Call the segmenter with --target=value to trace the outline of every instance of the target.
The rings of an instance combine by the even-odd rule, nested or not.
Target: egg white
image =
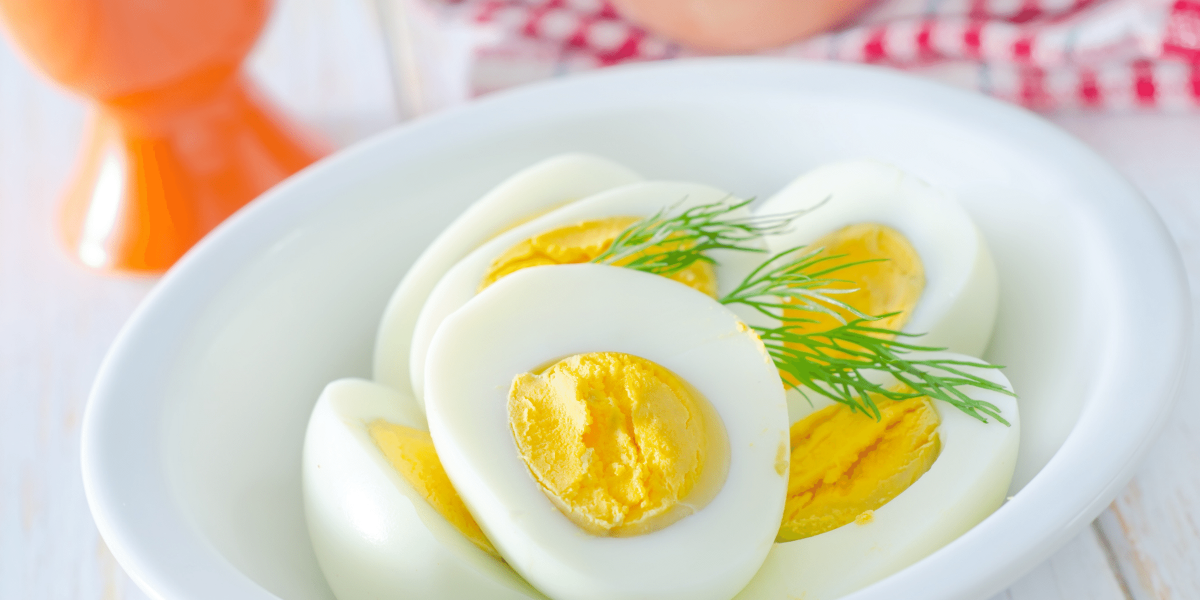
[[[937,428],[942,450],[929,470],[913,484],[875,512],[871,521],[861,525],[853,522],[823,534],[774,545],[763,566],[737,598],[743,600],[770,598],[803,598],[807,600],[833,600],[893,574],[938,550],[983,520],[1004,502],[1015,467],[1020,430],[1016,398],[998,392],[962,387],[968,397],[994,403],[1011,426],[995,422],[984,423],[941,401],[933,401],[941,422]],[[834,402],[814,394],[811,405],[794,390],[787,393],[792,420],[798,421]],[[966,366],[961,369],[1012,390],[1011,385],[999,370]],[[977,359],[945,352],[913,354],[913,358],[946,358],[982,363]]]
[[[411,387],[408,356],[417,315],[433,287],[447,270],[471,251],[512,224],[601,191],[641,180],[637,173],[612,161],[588,154],[570,153],[543,160],[509,177],[477,201],[443,231],[416,260],[392,295],[385,310],[376,338],[373,379],[401,391],[408,391]]]
[[[753,576],[773,542],[782,516],[787,476],[788,421],[782,381],[759,339],[730,311],[708,297],[669,279],[617,267],[584,264],[540,267],[516,272],[484,290],[447,318],[430,344],[427,368],[427,411],[431,434],[450,479],[486,534],[512,567],[543,593],[560,600],[665,599],[714,600],[730,598]],[[659,363],[702,393],[718,414],[728,437],[728,476],[716,496],[702,509],[660,530],[635,537],[602,537],[585,534],[550,502],[519,455],[508,424],[507,397],[513,377],[570,355],[599,351],[624,352]]]
[[[330,383],[319,398],[309,422],[303,451],[302,478],[306,518],[311,541],[322,570],[338,600],[376,600],[384,598],[488,598],[522,600],[545,598],[502,562],[477,547],[436,511],[390,464],[371,438],[366,426],[376,419],[424,430],[425,420],[412,398],[385,386],[365,380],[345,379]]]
[[[651,216],[665,208],[684,210],[693,206],[724,201],[735,202],[740,200],[723,190],[695,183],[648,181],[622,186],[593,195],[553,211],[530,222],[507,231],[484,244],[457,263],[445,274],[430,293],[416,320],[411,337],[410,364],[410,379],[415,396],[423,405],[426,352],[436,330],[447,317],[474,297],[492,261],[515,244],[544,232],[583,221],[618,216]],[[747,274],[765,258],[765,254],[731,251],[714,251],[708,254],[717,264],[716,270],[719,293],[726,293],[741,283]],[[731,213],[731,217],[750,217],[750,211],[744,207]],[[380,337],[396,335],[398,330],[384,329]],[[744,319],[754,319],[754,315],[742,314]],[[399,342],[387,340],[389,347]]]
[[[796,179],[754,210],[761,215],[806,210],[785,233],[766,237],[772,253],[809,244],[829,233],[856,223],[875,223],[891,227],[905,236],[917,252],[924,267],[926,286],[902,332],[925,335],[907,341],[978,357],[983,354],[992,333],[998,306],[998,283],[996,269],[985,240],[965,210],[948,194],[893,166],[873,161],[851,161],[821,166]]]

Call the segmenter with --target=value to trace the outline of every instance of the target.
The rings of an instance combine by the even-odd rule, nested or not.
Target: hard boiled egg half
[[[983,422],[944,402],[920,398],[898,402],[880,401],[883,417],[878,421],[861,413],[854,413],[826,398],[813,396],[811,404],[794,391],[789,393],[789,409],[792,415],[790,478],[787,505],[780,533],[781,540],[772,549],[763,566],[737,599],[802,598],[809,600],[833,600],[889,576],[946,545],[991,514],[1003,503],[1015,468],[1020,431],[1016,397],[999,391],[959,387],[970,398],[994,404],[1007,426],[993,418]],[[971,357],[943,352],[921,354],[913,358],[954,361],[953,367],[981,377],[1011,393],[1012,387],[1000,372]]]
[[[489,286],[444,320],[428,349],[426,405],[431,432],[447,474],[483,530],[509,565],[545,594],[561,600],[666,599],[730,599],[755,574],[776,537],[786,488],[787,410],[779,374],[759,339],[736,315],[711,298],[667,278],[618,267],[580,264],[523,269]]]
[[[839,285],[848,293],[833,295],[872,316],[899,313],[874,325],[922,336],[905,341],[980,357],[990,340],[998,305],[998,284],[995,266],[983,237],[965,210],[946,193],[893,166],[873,161],[850,161],[821,166],[796,179],[757,208],[758,215],[804,211],[786,232],[766,238],[773,253],[798,247],[823,248],[829,265],[861,263],[829,274],[831,278],[848,280]],[[839,323],[831,316],[813,327],[830,327]]]
[[[306,519],[313,548],[330,587],[340,600],[374,600],[388,598],[491,598],[513,600],[543,597],[502,561],[462,503],[438,461],[422,415],[411,396],[374,382],[354,378],[330,382],[319,398],[308,423],[302,462]]]
[[[444,230],[416,260],[393,294],[386,308],[377,334],[374,358],[374,380],[406,392],[410,389],[409,354],[416,318],[434,286],[453,265],[477,247],[505,230],[566,204],[602,191],[642,180],[637,173],[612,161],[589,154],[569,153],[548,158],[522,170],[506,179],[474,203]]]
[[[409,354],[411,387],[418,400],[423,402],[425,395],[426,355],[430,342],[443,321],[484,288],[516,271],[533,266],[586,262],[604,250],[614,237],[631,224],[665,210],[678,211],[714,203],[736,204],[740,199],[723,190],[700,184],[680,182],[648,181],[620,186],[574,202],[500,234],[473,251],[447,271],[430,293],[416,320]],[[698,263],[674,275],[675,279],[714,297],[733,288],[764,258],[764,254],[732,251],[714,251],[709,254],[716,264]],[[380,332],[381,345],[398,345],[399,329],[385,329]],[[749,218],[750,212],[744,207],[729,213],[731,218]]]

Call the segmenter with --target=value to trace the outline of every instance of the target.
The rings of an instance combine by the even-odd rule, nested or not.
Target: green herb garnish
[[[718,300],[723,304],[748,306],[778,323],[771,327],[752,325],[788,385],[803,394],[817,393],[877,419],[881,416],[872,394],[894,401],[923,396],[945,401],[984,423],[991,417],[1008,426],[995,405],[968,397],[960,388],[971,387],[1014,395],[1005,388],[961,369],[965,366],[992,368],[1002,367],[948,359],[907,359],[909,352],[946,350],[910,342],[917,336],[869,324],[892,315],[865,315],[835,298],[852,290],[834,286],[848,281],[836,278],[837,271],[869,261],[837,262],[845,256],[820,256],[821,249],[796,248],[771,256],[750,273],[738,287]],[[763,236],[782,233],[806,211],[757,217],[736,217],[732,214],[752,201],[701,204],[674,214],[669,208],[627,227],[593,263],[617,265],[659,275],[671,275],[699,261],[713,263],[706,253],[717,249],[764,253],[755,243]],[[805,331],[815,320],[801,315],[816,312],[834,315],[842,324],[824,331]],[[888,374],[907,387],[892,390],[876,382]],[[854,319],[847,321],[838,310],[848,312]]]
[[[608,248],[590,262],[620,266],[659,275],[668,276],[683,270],[698,262],[716,263],[706,253],[713,250],[728,250],[761,253],[766,251],[754,244],[763,236],[779,233],[785,230],[799,213],[764,217],[733,217],[733,213],[751,203],[752,199],[730,203],[720,202],[694,206],[671,216],[674,207],[664,209],[652,216],[634,223],[619,234]]]

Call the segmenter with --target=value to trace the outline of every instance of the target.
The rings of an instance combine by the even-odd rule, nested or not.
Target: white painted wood
[[[461,11],[447,4],[429,2],[425,0],[372,0],[387,49],[395,87],[395,94],[402,118],[408,119],[431,113],[463,103],[472,95],[470,70],[473,62],[472,54],[477,33],[462,19],[455,17]]]
[[[107,552],[88,513],[79,474],[79,425],[87,393],[108,344],[155,280],[101,276],[73,264],[59,246],[54,221],[60,189],[72,165],[84,117],[81,103],[30,74],[6,42],[0,44],[0,599],[145,599]],[[1099,522],[994,600],[1123,599],[1122,578],[1136,600],[1200,598],[1194,573],[1200,572],[1200,517],[1192,516],[1200,506],[1200,380],[1193,376],[1185,386],[1186,398],[1134,482]],[[369,0],[282,0],[252,59],[250,70],[291,113],[342,145],[396,123],[399,117],[384,44]],[[1200,117],[1132,116],[1068,116],[1057,120],[1098,149],[1137,182],[1166,217],[1194,275],[1200,272]]]
[[[1021,579],[1004,592],[995,596],[990,600],[1071,600],[1076,599],[1099,600],[1128,600],[1109,564],[1109,560],[1094,528],[1089,527],[1050,558]]]
[[[250,70],[266,91],[299,120],[319,130],[338,146],[343,146],[396,124],[399,119],[385,43],[370,0],[285,0],[277,2],[273,15],[248,62]]]
[[[86,505],[79,468],[79,425],[91,380],[114,334],[152,284],[152,280],[103,278],[71,263],[55,236],[57,197],[73,161],[85,115],[81,103],[37,80],[19,63],[6,40],[0,52],[0,598],[24,599],[121,598],[133,587],[100,541]]]

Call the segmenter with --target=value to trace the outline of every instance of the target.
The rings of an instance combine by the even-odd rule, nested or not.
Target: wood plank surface
[[[1058,600],[1077,599],[1100,600],[1128,600],[1127,594],[1113,569],[1099,533],[1094,527],[1089,527],[1050,558],[1021,579],[1004,592],[995,596],[990,600]]]
[[[0,56],[0,598],[119,598],[127,583],[97,536],[83,494],[79,465],[79,427],[90,383],[111,339],[154,281],[100,278],[71,263],[56,239],[56,197],[69,170],[84,118],[80,103],[32,78],[6,46]]]
[[[54,229],[58,194],[71,169],[85,115],[82,103],[30,73],[6,40],[0,44],[0,599],[145,599],[117,565],[98,536],[84,498],[79,467],[79,423],[93,377],[114,335],[156,281],[151,278],[119,278],[97,275],[74,264],[61,249]],[[1200,404],[1200,367],[1184,384],[1184,400],[1134,481],[1100,519],[1051,558],[993,600],[1155,600],[1200,598],[1200,516]],[[369,0],[282,0],[249,66],[266,91],[299,119],[341,146],[397,123],[398,115],[385,46]],[[1125,171],[1164,215],[1194,279],[1200,269],[1200,117],[1080,115],[1055,119]]]

